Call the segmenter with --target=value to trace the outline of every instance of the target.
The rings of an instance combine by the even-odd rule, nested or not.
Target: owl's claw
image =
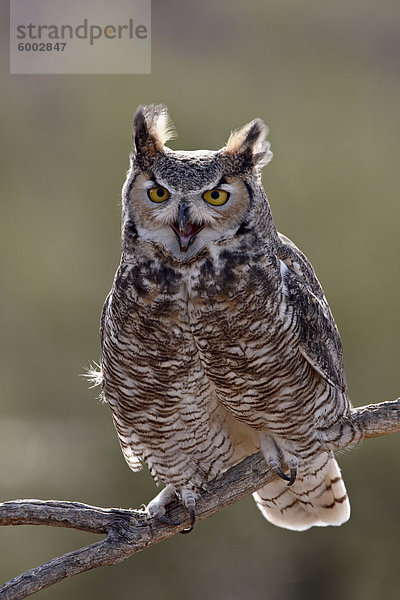
[[[159,521],[165,524],[173,526],[177,526],[182,524],[182,521],[174,521],[168,517],[167,517],[164,515],[158,515],[154,514],[153,517]]]
[[[297,467],[291,468],[290,469],[290,476],[288,476],[282,471],[280,467],[276,466],[271,469],[281,478],[286,481],[288,481],[288,486],[292,486],[294,483],[296,479],[297,475]]]
[[[297,467],[294,467],[290,468],[290,479],[288,485],[288,486],[292,486],[294,483],[296,479],[297,475]]]
[[[288,485],[292,485],[293,482],[294,484],[294,479],[292,483],[291,481],[291,477],[287,476],[282,470],[279,466],[273,466],[272,469],[280,478],[284,480],[289,482]]]
[[[189,533],[193,530],[196,520],[196,515],[194,506],[192,507],[189,506],[188,509],[191,524],[189,528],[186,528],[179,532],[182,534],[186,534]]]

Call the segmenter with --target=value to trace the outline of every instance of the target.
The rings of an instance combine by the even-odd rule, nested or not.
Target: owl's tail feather
[[[330,452],[321,452],[304,470],[300,467],[295,484],[289,487],[280,478],[269,483],[253,495],[258,507],[266,518],[275,525],[292,530],[302,531],[314,526],[341,525],[349,519],[350,513],[350,506],[345,486],[337,462]]]

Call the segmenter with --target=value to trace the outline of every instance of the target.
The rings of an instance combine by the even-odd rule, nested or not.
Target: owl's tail
[[[345,486],[337,462],[330,452],[322,452],[316,456],[303,472],[300,466],[295,484],[288,487],[286,482],[281,479],[277,479],[269,483],[253,495],[258,507],[266,518],[275,525],[292,530],[302,531],[314,526],[340,525],[348,520],[350,515],[350,506]]]

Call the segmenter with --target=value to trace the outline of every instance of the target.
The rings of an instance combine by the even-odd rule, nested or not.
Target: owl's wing
[[[281,269],[285,296],[287,301],[293,309],[299,329],[299,349],[309,363],[322,377],[341,391],[346,392],[347,388],[343,364],[343,353],[341,339],[332,314],[320,284],[310,263],[303,253],[287,238],[283,234],[278,234],[281,243],[277,252],[279,260],[285,265]]]
[[[110,291],[105,300],[102,308],[100,324],[100,339],[101,347],[103,347],[104,335],[104,328],[107,310],[108,310],[108,306],[111,296],[111,291]]]

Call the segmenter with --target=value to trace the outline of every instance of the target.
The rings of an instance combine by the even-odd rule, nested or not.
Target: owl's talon
[[[179,533],[184,534],[190,533],[193,529],[196,521],[196,516],[195,509],[194,505],[187,506],[189,514],[191,523],[191,524],[189,528],[184,529]]]
[[[150,518],[170,526],[177,526],[182,524],[182,521],[175,521],[170,518],[164,514],[159,513],[161,512],[147,511]]]
[[[181,534],[186,534],[190,533],[193,529],[193,526],[190,526],[190,527],[179,532]]]
[[[284,480],[289,482],[288,485],[290,485],[295,482],[293,481],[291,484],[291,477],[287,476],[282,470],[279,466],[274,466],[272,469],[278,476]]]
[[[297,467],[292,467],[294,468],[290,468],[290,479],[288,485],[288,486],[292,486],[294,483],[296,479],[297,475]]]
[[[175,521],[164,515],[155,515],[154,517],[159,521],[165,524],[173,526],[177,526],[182,524],[182,521]]]

